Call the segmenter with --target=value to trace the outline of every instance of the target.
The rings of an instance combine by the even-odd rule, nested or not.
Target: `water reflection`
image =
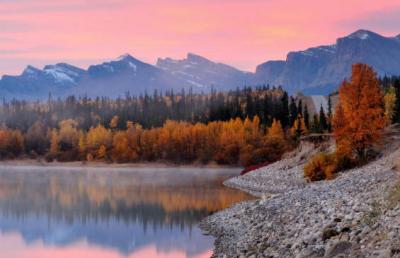
[[[225,208],[235,202],[249,198],[245,193],[221,187],[221,182],[228,177],[239,172],[231,169],[152,169],[148,168],[136,169],[116,169],[112,170],[103,168],[90,169],[68,168],[1,167],[0,172],[0,229],[2,233],[0,242],[9,241],[10,236],[19,236],[22,240],[18,249],[30,252],[31,258],[33,250],[39,249],[42,253],[48,251],[58,251],[57,256],[63,257],[67,250],[74,251],[84,247],[85,258],[99,251],[95,248],[103,248],[102,256],[111,251],[112,255],[142,257],[144,251],[148,252],[147,256],[162,257],[169,255],[192,257],[210,254],[212,247],[212,239],[202,235],[196,224],[202,218],[213,212]],[[4,250],[0,245],[0,255]]]

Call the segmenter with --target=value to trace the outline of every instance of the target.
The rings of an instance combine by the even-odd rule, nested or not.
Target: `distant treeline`
[[[165,160],[178,163],[197,162],[206,163],[212,161],[222,164],[238,164],[247,165],[274,161],[294,145],[294,135],[304,134],[304,119],[298,120],[307,109],[300,103],[296,104],[282,88],[259,87],[255,89],[247,88],[226,92],[213,92],[209,94],[180,93],[168,92],[164,95],[155,92],[151,95],[135,96],[128,95],[124,98],[117,99],[101,98],[92,99],[84,97],[80,98],[70,96],[64,100],[51,98],[46,102],[31,102],[14,100],[3,104],[0,108],[0,118],[2,125],[0,132],[0,158],[12,158],[24,156],[38,157],[43,156],[50,160],[70,161],[77,160],[101,160],[117,162],[132,162]],[[284,130],[293,126],[294,130],[289,131]]]
[[[78,128],[86,130],[93,126],[100,124],[108,128],[111,120],[115,116],[120,117],[116,129],[126,129],[128,120],[139,124],[145,128],[160,127],[168,120],[183,121],[194,123],[198,122],[205,123],[216,121],[227,121],[233,118],[259,117],[262,125],[271,125],[274,119],[281,121],[284,128],[289,125],[288,94],[281,88],[260,87],[255,89],[245,88],[227,92],[218,92],[214,90],[208,94],[201,94],[183,91],[178,94],[168,90],[164,95],[158,92],[137,96],[132,96],[128,94],[123,98],[114,99],[108,98],[94,98],[70,96],[64,99],[53,99],[50,95],[47,102],[33,102],[14,100],[8,102],[4,101],[0,107],[0,122],[9,128],[16,129],[26,132],[35,122],[40,121],[46,126],[52,128],[57,128],[62,120],[73,119],[78,122]]]

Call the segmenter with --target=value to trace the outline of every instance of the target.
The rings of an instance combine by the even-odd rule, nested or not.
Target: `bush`
[[[337,152],[333,155],[335,155],[335,162],[336,170],[337,172],[353,168],[358,164],[357,160],[348,155],[344,154],[341,154]]]
[[[304,176],[310,181],[316,181],[328,179],[328,180],[334,178],[334,173],[337,171],[336,166],[336,159],[335,154],[332,154],[320,153],[316,155],[305,165],[304,170]]]

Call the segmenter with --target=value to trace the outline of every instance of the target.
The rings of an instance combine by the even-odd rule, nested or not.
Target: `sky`
[[[89,65],[117,58],[120,54],[129,53],[142,61],[155,64],[158,57],[184,58],[188,52],[199,54],[212,60],[225,63],[247,71],[254,71],[257,65],[268,60],[285,59],[288,52],[305,49],[314,46],[334,43],[336,38],[345,36],[359,29],[368,29],[386,36],[400,35],[400,0],[394,0],[262,0],[94,0],[0,0],[0,74],[20,74],[28,64],[41,68],[46,64],[65,62],[85,68]]]

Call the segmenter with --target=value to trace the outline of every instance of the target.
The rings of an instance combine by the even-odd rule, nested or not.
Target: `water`
[[[223,187],[220,182],[239,173],[238,169],[150,168],[122,168],[118,169],[94,168],[18,167],[4,166],[0,168],[0,257],[37,258],[80,257],[112,258],[127,257],[169,257],[173,258],[186,257],[210,257],[213,246],[213,238],[204,235],[196,225],[201,219],[214,212],[227,207],[236,202],[251,198],[243,192]]]

